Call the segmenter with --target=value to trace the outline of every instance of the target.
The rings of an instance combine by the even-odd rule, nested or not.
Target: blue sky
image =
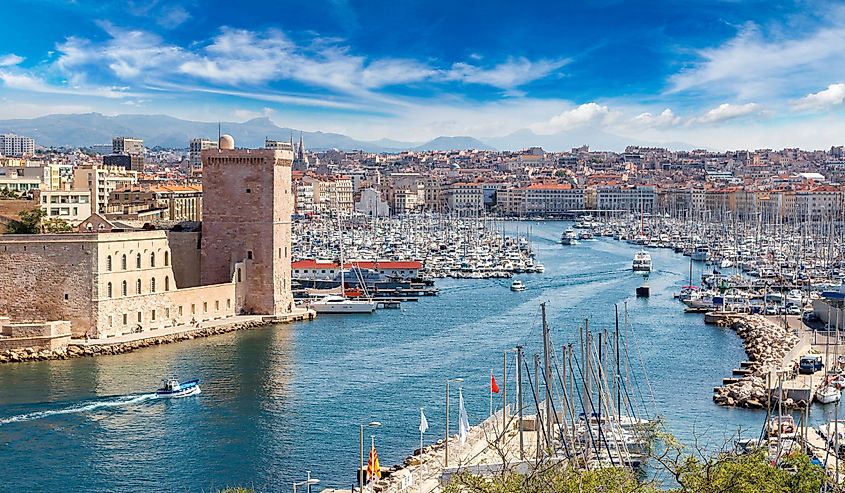
[[[579,2],[394,0],[390,1],[317,0],[265,1],[133,0],[129,2],[32,0],[4,0],[6,13],[0,20],[0,118],[29,117],[52,113],[161,113],[194,120],[231,121],[266,116],[278,124],[308,130],[337,131],[362,139],[389,138],[421,142],[439,135],[471,135],[484,140],[527,128],[537,134],[552,135],[587,128],[652,142],[687,142],[712,148],[801,147],[824,148],[845,143],[845,4],[819,1],[597,1]]]

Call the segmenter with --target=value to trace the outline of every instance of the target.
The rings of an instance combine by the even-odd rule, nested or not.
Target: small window
[[[170,252],[166,251],[164,253],[164,266],[169,266],[169,253]]]
[[[169,276],[166,276],[165,278],[165,282],[164,287],[165,291],[169,291]]]
[[[178,315],[181,316],[183,315],[183,306],[179,305],[181,306],[178,306]]]
[[[142,286],[141,278],[136,281],[136,294],[141,294]]]
[[[219,311],[220,307],[220,303],[219,300],[216,300],[215,303],[215,311]]]
[[[150,291],[151,293],[155,293],[156,291],[156,282],[155,278],[152,278],[150,281]]]
[[[241,271],[241,270],[239,267],[237,270],[237,282],[242,282]]]
[[[246,191],[247,194],[250,194],[251,193],[251,189],[247,188]]]
[[[128,323],[128,316],[127,314],[123,314],[123,325],[127,325]]]
[[[151,313],[151,321],[155,321],[156,319],[156,310],[152,310]]]
[[[156,265],[156,259],[154,251],[150,256],[150,267],[155,267]]]
[[[141,323],[142,321],[142,312],[138,311],[140,312],[137,312],[137,319],[138,323]]]
[[[141,269],[142,267],[142,257],[140,253],[138,253],[136,257],[136,267],[137,269]]]
[[[196,314],[196,306],[195,304],[191,304],[191,313],[192,315]]]
[[[253,259],[253,252],[250,250],[248,250],[247,253],[247,259]]]
[[[203,313],[207,313],[208,309],[208,304],[207,302],[203,302]]]
[[[66,292],[64,295],[64,299],[67,300],[69,299],[69,296]]]
[[[122,283],[122,296],[127,296],[128,294],[128,285],[127,281],[124,280]]]
[[[110,254],[107,258],[106,267],[107,271],[112,271],[112,258]]]
[[[110,281],[107,285],[107,294],[108,298],[112,298],[113,296],[112,284]]]
[[[121,264],[122,270],[126,270],[127,268],[127,258],[125,254],[123,254],[121,260]]]

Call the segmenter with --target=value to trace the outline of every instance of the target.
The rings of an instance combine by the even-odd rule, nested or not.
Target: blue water
[[[711,400],[713,387],[746,357],[733,331],[704,325],[700,315],[684,314],[671,294],[687,282],[689,260],[668,250],[651,250],[656,271],[650,276],[651,298],[636,299],[633,292],[643,279],[629,270],[635,247],[605,238],[566,248],[557,243],[563,223],[533,223],[532,240],[546,273],[520,276],[529,290],[512,294],[507,280],[439,280],[440,296],[403,304],[402,310],[381,310],[371,316],[320,317],[314,322],[269,327],[141,350],[127,355],[0,366],[0,491],[212,491],[233,485],[251,486],[261,491],[287,490],[310,469],[322,486],[350,487],[359,456],[359,424],[378,419],[384,426],[366,432],[375,435],[383,468],[404,459],[418,444],[419,407],[424,407],[430,426],[426,441],[435,441],[444,431],[444,384],[446,377],[464,377],[463,392],[471,423],[482,420],[488,412],[490,368],[501,382],[502,351],[523,343],[529,356],[541,348],[540,302],[548,301],[548,318],[555,346],[577,341],[578,327],[588,317],[593,329],[614,328],[613,304],[626,302],[635,343],[632,347],[645,362],[645,372],[636,368],[643,391],[648,394],[644,373],[648,374],[656,407],[670,431],[690,442],[695,434],[716,441],[744,427],[756,434],[764,417],[760,412],[716,407]],[[201,396],[170,401],[152,399],[149,394],[163,376],[203,379]],[[457,398],[450,422],[457,423]],[[525,225],[509,224],[509,232]]]

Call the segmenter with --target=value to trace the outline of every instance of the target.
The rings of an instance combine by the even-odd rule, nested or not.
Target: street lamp
[[[462,378],[454,378],[446,380],[446,415],[445,442],[445,458],[444,467],[448,467],[449,424],[449,392],[450,382],[462,383],[465,380]]]
[[[308,493],[310,493],[311,489],[310,487],[319,483],[321,481],[315,478],[311,478],[311,471],[306,471],[307,475],[307,479],[305,481],[297,482],[293,482],[293,493],[297,492],[297,486],[307,485],[307,489]]]
[[[364,475],[364,441],[364,427],[374,428],[379,427],[383,424],[377,421],[372,421],[366,424],[360,424],[360,467],[358,472],[359,476],[359,492],[363,493]]]

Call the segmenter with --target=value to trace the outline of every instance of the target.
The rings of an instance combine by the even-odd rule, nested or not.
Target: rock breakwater
[[[742,377],[739,381],[716,388],[714,392],[714,401],[717,405],[750,408],[764,408],[768,398],[768,391],[766,383],[766,376],[770,371],[780,369],[784,358],[800,341],[790,328],[774,323],[759,315],[743,315],[734,317],[729,326],[741,337],[750,365],[747,366],[748,374]]]

